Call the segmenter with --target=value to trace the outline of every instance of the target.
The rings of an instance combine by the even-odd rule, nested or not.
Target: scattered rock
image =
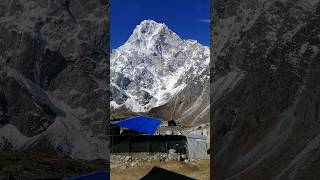
[[[131,159],[130,156],[126,156],[125,159],[125,161],[129,161]]]
[[[187,159],[186,154],[181,154],[180,156],[180,160],[184,160]]]
[[[177,152],[176,151],[175,149],[169,149],[169,154],[173,154]]]

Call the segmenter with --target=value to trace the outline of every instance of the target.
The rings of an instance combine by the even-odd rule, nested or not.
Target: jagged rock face
[[[215,167],[214,178],[219,179],[297,179],[303,177],[307,179],[315,179],[319,174],[320,166],[315,163],[319,160],[318,145],[320,131],[319,116],[319,71],[320,17],[319,19],[320,2],[303,0],[291,1],[258,1],[217,1],[213,10],[213,41],[211,75],[211,104],[213,155],[212,163]]]
[[[107,93],[108,87],[108,66],[107,62],[108,50],[108,35],[106,11],[108,6],[107,1],[101,1],[97,0],[91,1],[65,0],[61,1],[47,0],[8,0],[0,2],[1,11],[0,20],[0,119],[0,150],[11,150],[52,152],[65,156],[82,159],[108,159],[108,141],[106,129],[108,113]]]
[[[181,118],[183,113],[191,107],[193,102],[202,94],[209,81],[209,48],[202,45],[193,40],[183,40],[175,33],[170,30],[166,25],[150,20],[144,20],[134,29],[133,33],[124,45],[113,51],[111,58],[111,86],[112,98],[111,107],[118,108],[122,105],[131,111],[136,112],[147,112],[154,108],[162,118],[168,120],[173,117],[177,119]],[[160,109],[167,111],[177,103],[177,100],[186,103],[178,107],[176,112],[170,116],[168,113],[160,113]],[[209,100],[207,99],[206,107],[209,105]],[[206,122],[210,121],[207,117]]]

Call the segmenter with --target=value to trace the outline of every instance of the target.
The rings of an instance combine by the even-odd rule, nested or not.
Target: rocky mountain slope
[[[320,82],[320,56],[319,52],[320,44],[320,0],[275,0],[269,1],[265,0],[233,1],[226,1],[214,1],[212,12],[213,18],[212,33],[211,92],[212,143],[213,151],[212,166],[214,167],[213,178],[218,179],[318,179],[320,170],[319,161],[320,157],[319,148],[320,126],[319,122]]]
[[[107,1],[95,0],[91,1],[75,0],[6,0],[0,2],[0,127],[0,151],[41,152],[54,154],[64,157],[89,160],[98,159],[108,159],[108,143],[107,120],[109,107],[107,94],[108,86],[108,65],[106,60],[108,55],[108,37],[109,31],[107,27],[108,20],[106,15],[107,7]]]
[[[204,46],[193,40],[183,40],[177,34],[172,31],[164,24],[158,23],[152,20],[144,20],[134,29],[133,33],[125,44],[113,51],[111,57],[111,88],[112,96],[111,107],[114,109],[124,108],[129,111],[136,112],[148,113],[166,120],[173,118],[190,125],[202,122],[209,122],[209,59],[209,48]]]

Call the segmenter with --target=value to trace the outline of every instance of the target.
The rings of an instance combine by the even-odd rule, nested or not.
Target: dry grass
[[[169,161],[165,163],[160,162],[154,163],[145,163],[141,164],[131,167],[125,168],[127,167],[117,167],[111,168],[111,179],[114,180],[138,180],[144,176],[155,166],[187,176],[195,179],[204,180],[209,180],[210,178],[210,160],[196,160],[198,161],[194,161],[186,163],[177,161]]]

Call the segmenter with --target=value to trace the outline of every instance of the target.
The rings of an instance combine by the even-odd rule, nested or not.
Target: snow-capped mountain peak
[[[149,110],[154,107],[162,105],[169,101],[175,95],[185,88],[189,80],[200,76],[204,76],[199,79],[205,79],[204,70],[208,69],[209,57],[209,48],[200,44],[194,40],[183,40],[177,34],[172,31],[164,24],[158,23],[152,20],[144,20],[134,29],[133,33],[124,45],[113,51],[111,58],[111,87],[113,100],[110,106],[117,107],[123,104],[132,111],[139,112],[144,112]]]
[[[137,25],[129,39],[129,41],[144,40],[152,38],[155,35],[159,34],[162,29],[166,27],[166,25],[162,23],[158,23],[152,20],[144,20],[138,25]]]
[[[128,40],[125,44],[130,46],[134,46],[135,48],[140,50],[143,51],[150,51],[154,50],[154,49],[159,41],[165,41],[179,44],[182,41],[178,35],[172,31],[163,23],[158,23],[152,20],[144,20],[138,25],[137,25],[132,34]]]

